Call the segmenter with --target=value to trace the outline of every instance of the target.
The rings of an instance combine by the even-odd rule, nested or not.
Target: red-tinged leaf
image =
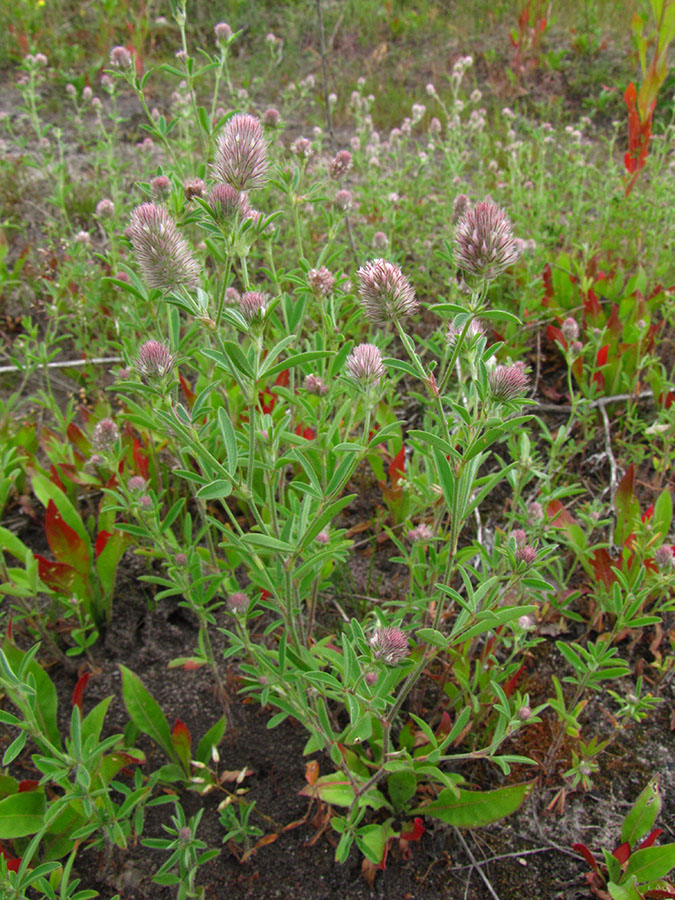
[[[275,380],[274,384],[279,386],[286,387],[288,386],[290,379],[290,369],[285,369],[280,372],[277,376]]]
[[[659,394],[658,399],[658,403],[664,406],[665,409],[669,409],[671,405],[675,402],[675,393],[669,391],[664,395],[663,393]]]
[[[67,562],[81,574],[86,577],[89,570],[89,549],[78,533],[65,522],[54,501],[50,499],[47,506],[45,521],[45,533],[50,549],[59,562]]]
[[[97,558],[104,550],[109,540],[112,536],[113,533],[103,530],[98,533],[95,546],[95,554]]]
[[[592,377],[592,382],[597,385],[599,391],[601,392],[605,390],[606,384],[604,376],[602,372],[595,372]]]
[[[311,760],[306,764],[305,779],[310,786],[315,786],[319,774],[319,763],[315,760]]]
[[[82,674],[78,680],[73,692],[72,699],[72,705],[80,707],[79,708],[82,712],[83,695],[91,674],[88,670]]]
[[[618,567],[618,561],[613,561],[606,548],[601,548],[594,551],[591,555],[590,562],[597,582],[602,582],[605,586],[610,587],[617,580],[615,574],[612,570],[612,566]]]
[[[184,663],[183,668],[184,671],[189,671],[198,669],[207,663],[200,661],[193,660],[189,660]]]
[[[186,772],[190,771],[191,750],[192,738],[189,730],[185,724],[180,719],[176,719],[174,726],[171,732],[171,742]]]
[[[571,368],[574,375],[578,383],[581,383],[583,376],[583,361],[581,356],[577,356],[574,361]]]
[[[607,364],[608,361],[609,345],[605,345],[597,352],[596,362],[597,366],[601,367]]]
[[[649,900],[671,900],[671,898],[675,898],[675,891],[671,891],[659,888],[657,889],[650,889],[645,892],[643,896]]]
[[[261,601],[264,601],[271,598],[273,596],[271,592],[270,592],[266,589],[262,588],[260,592],[260,597]]]
[[[452,728],[452,721],[450,716],[447,711],[443,711],[441,720],[435,733],[436,738],[440,741],[444,737],[449,734]]]
[[[414,820],[412,829],[408,831],[402,831],[400,835],[401,838],[408,841],[418,841],[425,832],[422,818],[416,817]]]
[[[610,315],[607,321],[606,326],[609,332],[617,338],[620,338],[623,332],[623,327],[619,317],[619,313],[618,306],[613,302]]]
[[[9,851],[5,850],[4,847],[0,846],[0,855],[4,858],[8,871],[17,872],[21,864],[22,858],[14,858]]]
[[[178,373],[178,378],[189,410],[191,410],[193,406],[196,395],[187,381],[182,374]]]
[[[612,854],[618,861],[622,866],[626,863],[631,853],[631,848],[629,842],[624,842],[615,849]]]
[[[586,316],[592,321],[595,321],[602,316],[602,308],[599,302],[597,295],[592,288],[588,291],[584,301],[584,307]]]
[[[315,432],[310,428],[301,424],[300,424],[295,428],[295,433],[309,441],[315,440]]]
[[[576,843],[572,845],[572,849],[579,853],[592,868],[597,873],[599,869],[598,864],[590,850],[582,843]]]
[[[547,506],[546,514],[552,525],[562,528],[569,525],[577,525],[576,521],[566,509],[562,503],[558,500],[551,500]]]
[[[656,828],[640,843],[636,849],[643,849],[652,846],[659,836],[664,833],[663,829]]]
[[[66,433],[68,438],[77,449],[84,459],[89,456],[91,451],[91,446],[89,441],[81,429],[75,423],[71,422],[67,427]]]
[[[38,780],[27,779],[19,782],[18,787],[18,793],[28,792],[35,791],[39,789],[40,784]]]
[[[635,473],[634,464],[630,464],[616,490],[614,502],[615,508],[626,507],[634,496],[634,485]]]
[[[71,566],[65,563],[55,562],[48,560],[39,554],[35,554],[35,558],[38,563],[38,573],[41,581],[53,590],[59,593],[66,594],[72,593],[73,586],[78,576],[77,571]]]
[[[548,339],[552,342],[556,342],[560,344],[566,352],[568,346],[566,341],[563,335],[561,330],[557,327],[552,325],[548,325],[546,330]]]
[[[402,445],[400,450],[393,459],[388,468],[388,474],[394,485],[395,485],[400,477],[405,475],[406,468],[405,461],[405,445]]]
[[[507,697],[507,698],[511,696],[517,685],[519,679],[522,673],[526,667],[524,663],[523,663],[509,680],[505,683],[504,687],[504,691]]]
[[[644,525],[647,521],[651,519],[654,513],[654,504],[650,504],[649,506],[641,516],[641,521]]]
[[[58,469],[52,464],[50,467],[50,473],[49,477],[53,484],[55,484],[65,495],[66,490],[61,480]]]
[[[143,451],[142,445],[140,441],[137,437],[134,437],[133,442],[133,457],[135,468],[135,474],[140,475],[147,480],[148,478],[148,469],[149,463],[148,456]]]

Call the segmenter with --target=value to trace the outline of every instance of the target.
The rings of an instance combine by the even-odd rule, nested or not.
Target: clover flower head
[[[329,162],[328,169],[330,178],[337,181],[341,179],[353,167],[353,161],[351,153],[344,149],[339,151],[333,159]]]
[[[455,259],[459,268],[469,275],[492,280],[517,261],[519,255],[511,224],[505,213],[492,202],[486,201],[467,209],[457,226],[455,237],[456,244]]]
[[[408,638],[401,629],[394,627],[377,628],[370,639],[370,644],[375,658],[380,660],[389,665],[396,665],[408,655],[409,651],[409,645]]]
[[[275,108],[269,108],[262,114],[262,122],[265,127],[275,128],[279,126],[281,119],[279,111]]]
[[[364,343],[355,347],[346,359],[347,375],[364,386],[370,385],[380,381],[384,376],[386,371],[382,361],[381,352],[374,344]]]
[[[175,361],[175,357],[171,353],[167,346],[155,340],[149,340],[142,345],[139,349],[136,364],[137,369],[141,375],[147,378],[161,378],[168,374],[172,369]]]
[[[268,182],[268,171],[267,148],[260,120],[248,114],[235,114],[225,125],[222,133],[219,138],[214,170],[215,176],[221,181],[229,184],[240,191],[262,187]]]
[[[335,200],[336,206],[344,211],[345,211],[351,208],[353,199],[351,192],[345,189],[341,189],[336,193]]]
[[[195,177],[187,180],[184,184],[184,190],[185,196],[188,201],[195,197],[203,197],[206,189],[205,183],[201,178]]]
[[[114,215],[115,207],[113,201],[108,198],[103,198],[96,204],[96,213],[99,218],[109,218]]]
[[[214,27],[215,40],[219,43],[228,43],[231,39],[233,35],[232,29],[228,23],[224,22],[219,22]]]
[[[268,299],[266,295],[260,292],[254,291],[243,293],[239,301],[240,311],[249,324],[255,321],[263,319],[268,303]]]
[[[227,606],[230,611],[234,613],[245,613],[250,604],[250,599],[244,592],[236,592],[228,596],[227,601]]]
[[[114,46],[110,53],[110,63],[112,67],[122,70],[130,69],[132,65],[132,57],[130,52],[123,46]]]
[[[106,418],[97,423],[92,436],[92,444],[98,450],[105,452],[112,450],[119,437],[119,431],[114,421],[110,418]]]
[[[164,175],[154,177],[150,183],[152,195],[156,200],[158,200],[166,198],[170,192],[171,188],[171,184],[169,178]]]
[[[420,523],[419,525],[409,530],[407,534],[408,540],[412,543],[428,542],[433,539],[434,533],[431,527],[426,523]]]
[[[373,322],[383,324],[412,315],[418,310],[418,304],[413,287],[397,265],[383,259],[376,259],[367,263],[358,270],[359,292],[365,313]]]
[[[144,203],[133,210],[128,231],[135,255],[143,276],[149,287],[167,291],[174,290],[181,286],[192,288],[196,286],[199,279],[200,269],[185,240],[179,233],[175,223],[165,208],[153,203]]]
[[[654,560],[656,565],[659,570],[666,571],[672,570],[675,565],[675,558],[673,549],[671,546],[664,544],[657,549],[654,556]]]
[[[523,366],[515,364],[511,365],[498,365],[488,373],[489,386],[494,399],[498,401],[511,401],[521,396],[528,389],[529,381]]]
[[[309,393],[321,396],[324,395],[328,392],[329,388],[325,383],[321,377],[314,374],[310,374],[305,377],[304,383],[304,387]]]
[[[574,343],[579,338],[579,325],[573,317],[567,317],[562,324],[561,329],[562,334],[567,343]]]
[[[518,548],[516,552],[516,559],[519,561],[525,562],[528,566],[533,564],[537,558],[537,552],[535,548],[530,545],[525,544],[524,546]]]
[[[307,277],[309,285],[316,296],[321,297],[325,297],[329,296],[333,289],[335,284],[335,277],[324,265],[318,269],[311,269],[308,273]]]
[[[250,208],[248,197],[227,183],[221,183],[214,186],[208,194],[208,204],[215,218],[221,225],[233,220],[237,213],[245,217]]]

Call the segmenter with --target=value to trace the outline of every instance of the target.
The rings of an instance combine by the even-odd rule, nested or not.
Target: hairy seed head
[[[365,313],[373,322],[383,324],[412,315],[417,311],[418,305],[413,288],[398,266],[383,259],[377,259],[358,269],[359,291]]]
[[[237,114],[228,120],[219,138],[214,170],[214,174],[220,181],[225,182],[240,191],[262,187],[267,183],[268,174],[267,148],[261,123],[257,118],[247,114]]]
[[[181,286],[192,288],[196,286],[199,279],[200,269],[185,240],[179,233],[175,223],[165,208],[153,203],[144,203],[133,210],[128,231],[135,255],[145,281],[149,287],[167,291],[174,290]]]
[[[457,225],[455,237],[456,242],[455,259],[459,268],[469,275],[492,280],[517,261],[519,256],[510,221],[502,210],[492,202],[483,202],[467,210]]]

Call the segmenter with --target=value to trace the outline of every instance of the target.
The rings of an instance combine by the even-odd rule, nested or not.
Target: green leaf
[[[425,642],[441,648],[446,649],[448,645],[448,638],[439,631],[432,628],[424,628],[419,630],[415,633],[415,637]]]
[[[61,749],[61,739],[57,716],[58,700],[56,688],[47,674],[35,659],[31,659],[27,670],[33,677],[36,689],[35,704],[35,712],[41,731],[55,747]],[[3,646],[3,650],[8,661],[14,671],[18,671],[25,654],[10,642],[6,640]]]
[[[480,792],[458,789],[459,798],[449,789],[444,789],[435,801],[411,811],[409,815],[430,815],[458,828],[470,828],[483,826],[508,816],[518,809],[533,786],[533,781],[490,791]]]
[[[320,359],[330,358],[334,355],[332,351],[308,351],[293,355],[265,370],[264,374],[271,377],[287,369]]]
[[[224,341],[222,347],[232,367],[249,378],[253,378],[254,374],[250,364],[246,356],[239,345],[231,341]]]
[[[672,498],[669,490],[666,489],[661,492],[654,505],[654,513],[652,518],[650,524],[655,534],[659,534],[663,542],[670,531],[673,511]]]
[[[635,876],[639,882],[643,882],[665,878],[675,866],[675,842],[662,846],[653,846],[638,850],[631,854],[626,869],[626,876]]]
[[[132,721],[140,731],[151,737],[165,752],[170,759],[175,762],[180,762],[172,743],[169,725],[160,707],[138,677],[130,669],[120,664],[120,669],[122,676],[122,695],[128,713]]]
[[[212,748],[218,746],[224,735],[226,728],[226,720],[224,716],[215,722],[213,726],[206,732],[199,742],[195,756],[196,760],[208,765],[211,761]]]
[[[220,407],[217,414],[218,424],[225,448],[227,460],[227,471],[229,475],[233,476],[237,468],[238,456],[235,432],[230,418],[224,408]]]
[[[612,900],[644,900],[642,893],[638,891],[634,884],[627,884],[621,885],[611,882],[607,885],[608,891],[612,898]]]
[[[661,800],[659,792],[659,775],[652,778],[640,794],[630,811],[626,816],[622,825],[621,838],[621,843],[628,842],[631,847],[650,832],[661,809]]]
[[[38,790],[13,794],[0,801],[0,839],[7,840],[26,836],[37,833],[43,825],[46,808],[46,799],[44,791]]]
[[[250,532],[242,537],[241,542],[259,550],[268,550],[278,553],[287,553],[289,554],[293,552],[293,547],[285,541],[281,541],[277,538],[270,537],[268,534],[258,534],[254,532]]]
[[[415,794],[417,789],[417,780],[412,772],[408,770],[402,770],[392,773],[387,780],[387,789],[391,800],[396,810],[401,810]]]
[[[196,496],[200,499],[205,500],[223,499],[231,495],[232,491],[232,481],[224,479],[217,479],[199,489]]]

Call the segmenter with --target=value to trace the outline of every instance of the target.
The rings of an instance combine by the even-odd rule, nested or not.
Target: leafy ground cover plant
[[[14,393],[2,414],[4,432],[23,402],[28,420],[3,463],[4,504],[24,493],[22,509],[44,510],[44,534],[53,560],[3,526],[3,551],[22,565],[5,565],[6,592],[23,618],[14,625],[68,657],[82,652],[95,669],[99,637],[114,625],[116,572],[128,547],[141,557],[149,604],[181,609],[197,626],[194,646],[181,646],[171,668],[210,671],[224,713],[195,749],[183,716],[172,726],[131,665],[121,665],[121,688],[129,719],[124,744],[149,737],[163,757],[151,774],[104,778],[98,740],[84,740],[97,800],[77,797],[70,807],[85,817],[63,840],[120,846],[145,828],[144,810],[175,802],[167,838],[144,838],[147,848],[171,851],[154,878],[185,897],[202,896],[196,873],[216,855],[196,835],[210,794],[226,791],[215,748],[237,713],[237,694],[267,710],[271,730],[290,720],[306,729],[304,789],[341,863],[357,848],[370,883],[392,856],[412,854],[437,822],[460,829],[491,825],[551,786],[554,810],[573,792],[591,789],[611,740],[588,713],[611,697],[617,729],[647,719],[667,687],[673,656],[635,660],[640,640],[659,651],[672,609],[671,499],[667,485],[649,491],[650,515],[628,459],[615,460],[607,407],[628,401],[638,417],[646,379],[665,425],[672,384],[659,344],[672,325],[670,288],[656,287],[667,265],[654,237],[667,216],[669,132],[649,164],[653,196],[644,231],[654,256],[641,259],[638,241],[621,238],[621,253],[605,253],[602,232],[609,225],[620,231],[645,201],[623,197],[614,137],[598,157],[590,122],[538,129],[519,111],[484,102],[472,56],[458,55],[448,68],[447,88],[428,83],[425,96],[388,135],[378,132],[378,100],[360,78],[347,102],[312,73],[281,91],[281,113],[236,82],[237,28],[216,25],[211,51],[192,55],[186,4],[174,2],[177,56],[154,73],[135,46],[116,46],[101,84],[104,101],[73,87],[73,129],[85,140],[87,115],[99,132],[98,161],[113,158],[122,120],[116,103],[132,96],[144,117],[128,190],[120,164],[101,198],[73,208],[62,134],[45,122],[40,97],[49,63],[34,53],[24,63],[24,113],[9,137],[38,143],[30,160],[57,173],[49,204],[71,238],[36,282],[50,303],[47,323],[28,324],[8,367],[44,381],[37,401],[51,425],[32,425],[26,396]],[[222,839],[244,863],[285,831],[244,795],[245,766],[219,808]],[[49,868],[30,873],[18,862],[11,890],[74,893],[75,843],[65,845],[66,867],[53,866],[41,830],[4,838]],[[98,340],[119,367],[109,376],[84,360],[81,403],[61,402],[52,365],[66,329],[76,348]],[[4,722],[38,741],[30,701],[42,676],[30,650],[26,667],[7,650],[6,693],[25,718]],[[68,747],[52,752],[62,769],[42,773],[66,805],[86,724],[75,703]],[[578,502],[590,492],[585,450],[600,435],[610,478],[594,477],[600,500],[588,509]],[[554,424],[534,396],[545,380],[552,406],[566,397],[550,387],[550,369],[570,396],[567,426]],[[614,179],[610,203],[594,183],[606,152]],[[8,807],[41,803],[45,792],[14,790],[8,784]],[[355,582],[358,534],[371,552],[368,576]],[[559,164],[571,186],[552,197],[546,182]],[[301,134],[285,123],[308,108],[317,125]],[[535,677],[536,661],[544,650],[556,661],[544,684]],[[273,34],[266,39],[271,69],[281,61],[283,41]],[[166,103],[152,93],[160,74],[176,90]],[[186,814],[176,793],[187,790],[204,805]],[[530,338],[547,325],[551,351]],[[661,479],[666,478],[670,448],[663,437]],[[108,822],[115,810],[124,823],[121,838]],[[439,201],[438,180],[454,189]]]

